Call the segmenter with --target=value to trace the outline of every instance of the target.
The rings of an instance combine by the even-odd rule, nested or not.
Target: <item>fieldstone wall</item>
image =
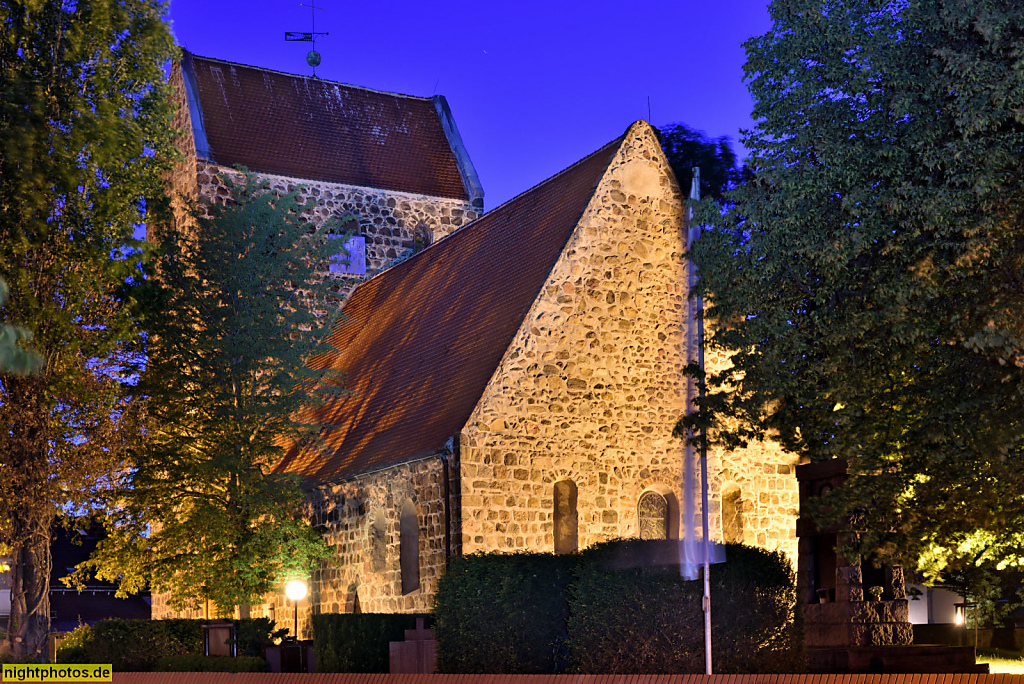
[[[197,158],[193,133],[181,65],[174,62],[169,77],[175,112],[172,124],[178,135],[175,145],[181,156],[179,161],[172,169],[169,180],[172,209],[176,232],[183,231],[193,223],[187,210],[189,204],[197,198],[198,189],[196,184]]]
[[[440,457],[431,457],[360,476],[345,482],[316,490],[309,496],[307,513],[312,523],[326,527],[325,539],[333,548],[333,555],[314,572],[310,582],[310,595],[299,603],[298,626],[300,638],[311,638],[310,616],[315,613],[350,613],[355,611],[381,613],[430,613],[438,581],[446,567],[443,463]],[[400,515],[407,500],[415,507],[419,529],[419,589],[402,596],[402,572],[400,560]],[[282,586],[280,591],[266,595],[262,604],[248,607],[250,617],[268,617],[276,620],[279,627],[293,628],[294,606],[284,595]],[[173,611],[166,604],[165,595],[153,595],[152,619],[172,617],[205,617],[204,611]]]
[[[721,530],[723,540],[737,542],[786,553],[795,570],[797,566],[798,540],[796,536],[796,521],[799,516],[799,488],[795,470],[800,458],[785,451],[775,441],[753,441],[744,449],[729,451],[719,448],[709,449],[708,458],[709,476],[709,504],[712,529]],[[728,356],[720,352],[710,352],[705,356],[705,367],[708,373],[719,373],[731,364]]]
[[[677,420],[686,410],[690,388],[682,371],[694,351],[687,348],[687,273],[684,265],[683,198],[650,126],[638,124],[631,129],[542,291],[461,434],[461,539],[463,551],[554,550],[554,483],[567,478],[577,484],[578,547],[617,537],[638,535],[638,502],[644,491],[656,491],[669,500],[670,532],[680,529],[683,443],[670,435]],[[792,459],[770,444],[758,444],[742,452],[709,454],[712,537],[722,539],[722,507],[718,500],[726,489],[741,510],[730,518],[733,531],[739,521],[744,542],[785,551],[795,561],[796,484]]]
[[[261,173],[256,176],[268,183],[271,189],[282,192],[298,191],[301,204],[305,205],[304,218],[320,226],[330,219],[353,215],[359,226],[345,225],[344,230],[353,230],[366,238],[366,276],[336,276],[344,293],[348,296],[357,284],[388,267],[412,255],[416,249],[415,235],[417,230],[429,232],[431,244],[480,216],[484,211],[466,201],[294,178]],[[222,201],[229,194],[223,179],[227,177],[239,183],[240,175],[236,170],[200,159],[196,164],[198,196],[206,202]]]

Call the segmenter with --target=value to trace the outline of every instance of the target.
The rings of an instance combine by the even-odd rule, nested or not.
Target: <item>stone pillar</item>
[[[862,571],[860,565],[847,565],[836,567],[836,602],[851,602],[864,600],[864,595],[862,577]]]
[[[906,588],[904,574],[903,570],[901,566],[891,566],[888,571],[889,588],[893,598],[897,600],[906,599]]]

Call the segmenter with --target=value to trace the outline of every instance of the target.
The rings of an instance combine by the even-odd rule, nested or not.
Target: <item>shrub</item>
[[[275,630],[275,622],[267,618],[253,618],[255,619],[235,620],[236,636],[235,640],[237,657],[250,656],[256,657],[260,656],[262,645],[271,643],[278,639],[283,638],[288,632],[287,628]]]
[[[416,617],[426,617],[409,614],[322,614],[312,616],[317,672],[388,673],[390,668],[389,655],[389,642],[404,640],[404,630],[416,628]]]
[[[181,619],[165,620],[134,620],[111,619],[99,621],[92,626],[92,638],[87,642],[86,651],[90,663],[111,663],[114,671],[151,671],[157,659],[164,656],[202,654],[203,638],[201,626],[206,621]]]
[[[153,670],[161,672],[233,672],[237,673],[256,672],[267,672],[267,663],[263,658],[250,656],[227,657],[221,656],[208,656],[193,654],[160,657],[154,664]]]
[[[450,567],[440,581],[435,601],[435,631],[438,653],[438,671],[444,673],[556,673],[565,668],[566,621],[568,614],[566,591],[574,561],[574,556],[517,553],[513,554],[476,554],[451,559]]]
[[[667,549],[674,549],[677,543],[629,541],[603,543],[580,554],[569,594],[570,615],[568,625],[571,671],[581,673],[699,673],[704,671],[703,581],[682,581],[677,562],[665,562]],[[795,583],[790,565],[782,554],[730,543],[726,549],[726,563],[712,565],[712,648],[716,673],[789,672],[799,669],[799,642],[794,619]]]
[[[75,630],[64,635],[59,644],[56,653],[56,663],[85,664],[90,662],[88,658],[88,647],[92,637],[92,631],[90,626],[81,623]]]
[[[8,651],[0,651],[0,664],[38,664],[39,662],[38,656],[34,654],[29,654],[17,656]]]
[[[713,653],[717,671],[724,673],[765,672],[797,672],[803,670],[801,622],[796,614],[796,585],[792,568],[785,554],[737,544],[729,544],[726,548],[727,563],[712,566],[711,572]]]
[[[168,620],[133,620],[111,619],[98,622],[91,626],[82,625],[65,637],[57,651],[57,661],[63,663],[112,663],[114,671],[152,671],[159,659],[180,656],[203,656],[203,637],[202,626],[207,620],[172,619]],[[266,618],[235,621],[237,651],[239,656],[258,657],[261,645],[272,641],[273,637],[281,635],[281,631],[274,633],[274,623]]]

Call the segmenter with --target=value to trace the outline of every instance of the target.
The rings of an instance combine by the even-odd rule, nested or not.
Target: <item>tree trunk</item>
[[[15,549],[12,567],[11,606],[8,627],[8,646],[15,655],[21,656],[35,654],[41,663],[47,660],[47,639],[50,629],[49,580],[52,565],[50,556],[51,518],[42,510],[33,510],[35,519],[16,521],[15,525],[25,525],[25,542]]]
[[[4,378],[8,408],[4,417],[10,419],[11,428],[4,441],[5,452],[3,456],[7,479],[3,487],[4,495],[10,499],[1,507],[7,520],[3,536],[12,549],[11,607],[5,647],[18,656],[35,655],[43,663],[47,657],[47,639],[50,629],[49,584],[51,568],[50,544],[54,512],[53,504],[54,472],[49,459],[50,409],[45,398],[45,379],[39,376],[20,378]]]

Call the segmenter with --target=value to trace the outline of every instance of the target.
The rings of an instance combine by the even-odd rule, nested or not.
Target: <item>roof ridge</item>
[[[544,180],[513,197],[461,227],[456,229],[419,251],[399,261],[394,262],[359,285],[361,287],[382,275],[400,267],[404,264],[411,262],[422,254],[426,254],[432,249],[458,234],[462,233],[487,217],[505,207],[538,190],[609,148],[621,144],[628,133],[628,128],[627,132]]]
[[[574,163],[515,196],[486,213],[494,212],[498,210],[547,184],[580,165],[612,146],[621,144],[626,136],[626,132],[624,134],[597,149]],[[473,221],[479,221],[481,217]]]
[[[432,97],[425,97],[375,89],[343,82],[324,79],[318,77],[296,74],[222,59],[202,56],[186,50],[181,49],[193,58],[252,70],[308,80],[326,84],[337,85],[349,88],[365,91],[372,93],[419,100],[427,102],[432,101]]]

